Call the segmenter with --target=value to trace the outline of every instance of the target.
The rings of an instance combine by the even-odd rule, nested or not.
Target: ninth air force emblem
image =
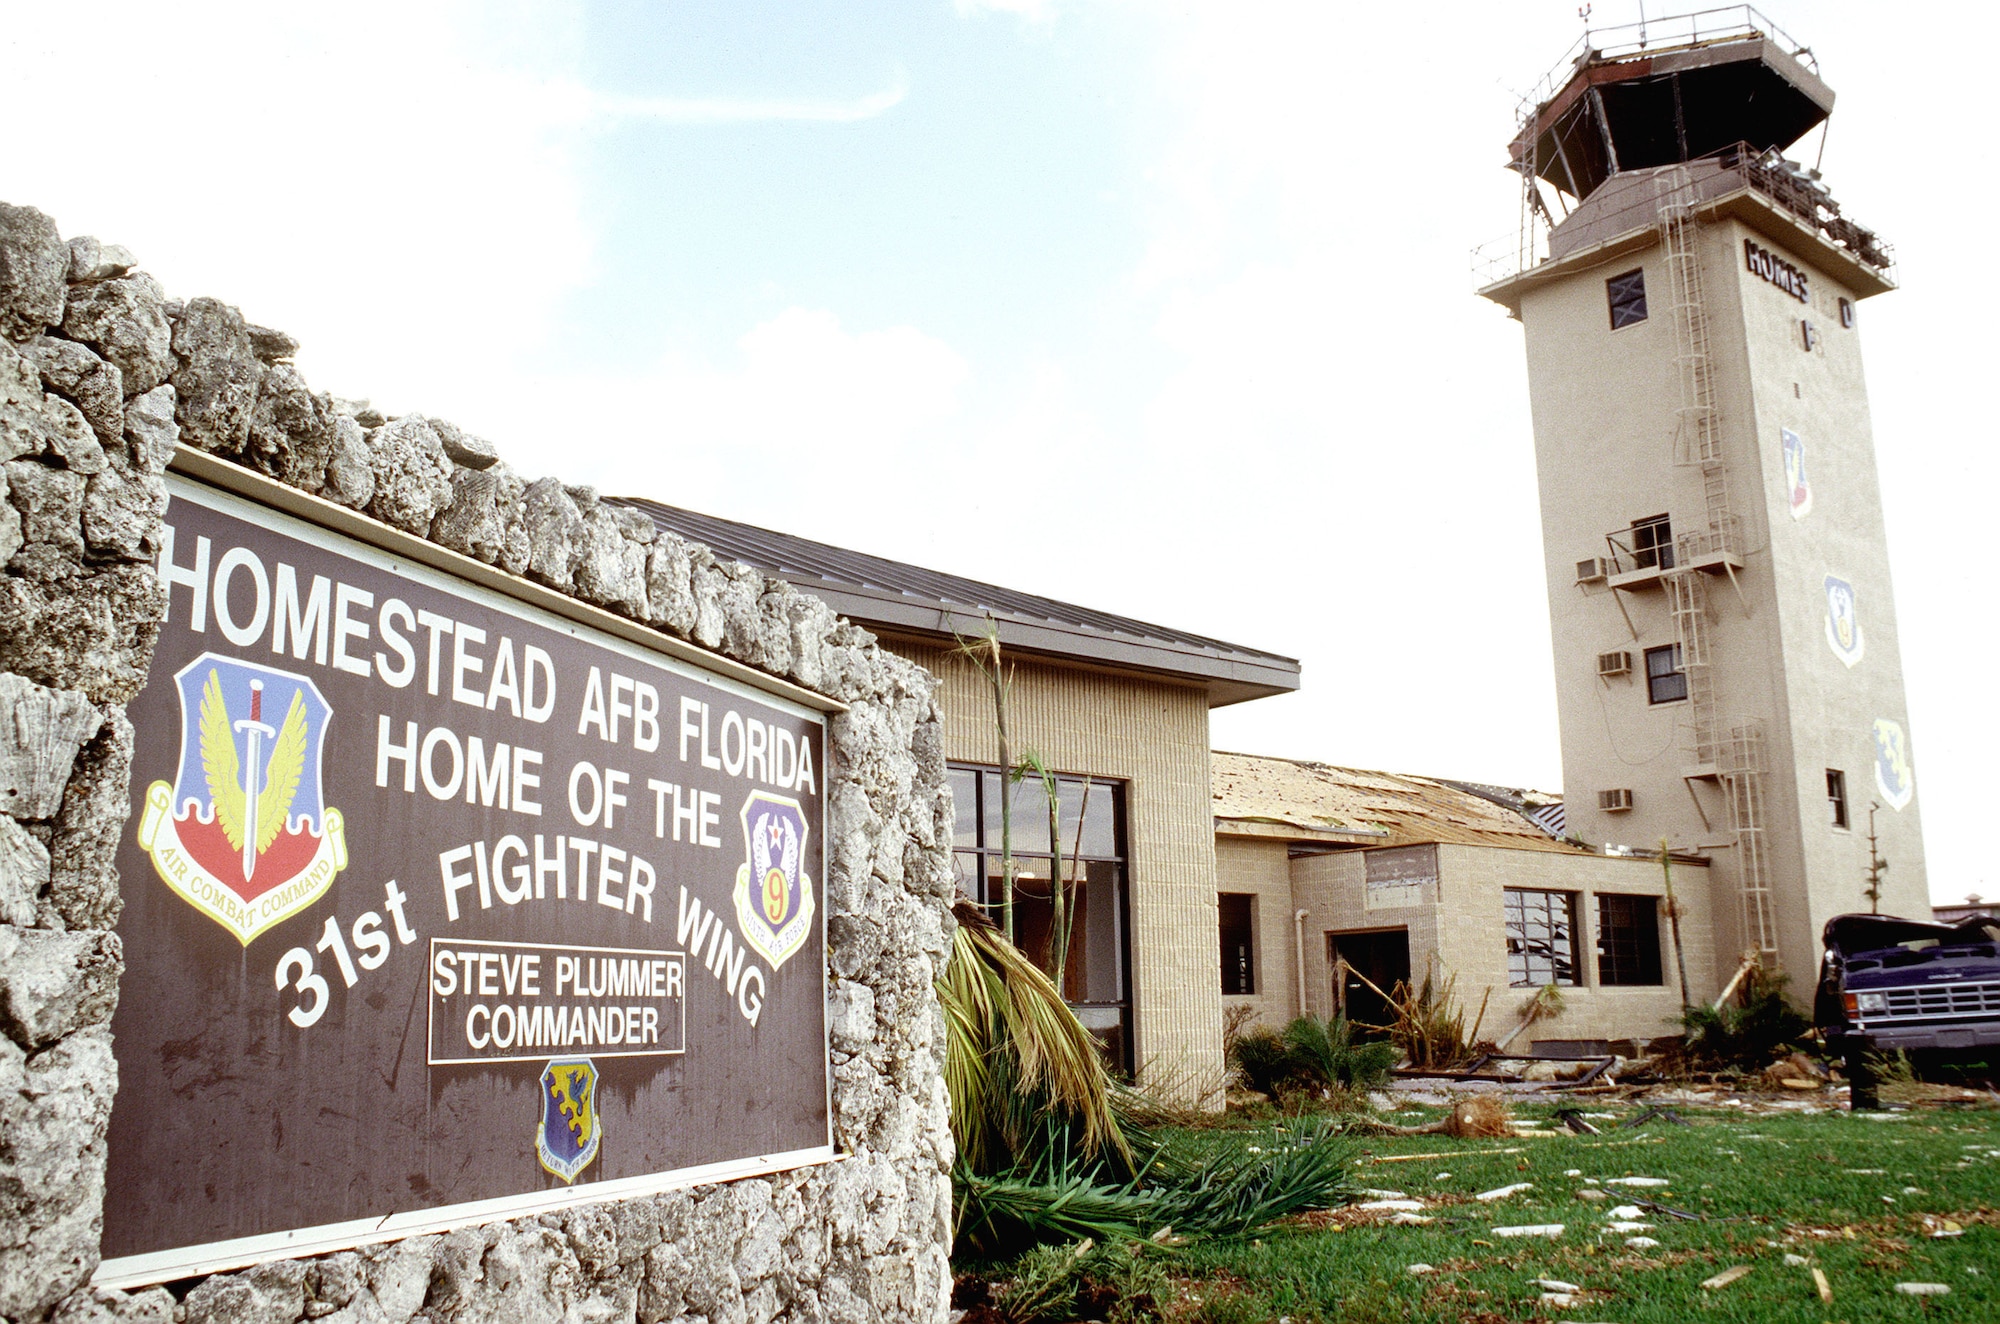
[[[751,792],[741,811],[747,859],[738,872],[734,895],[739,927],[750,947],[764,957],[774,971],[803,945],[810,933],[815,907],[812,881],[804,868],[808,825],[798,802],[759,791]]]
[[[247,945],[263,931],[307,907],[325,893],[348,859],[340,811],[323,805],[321,761],[331,708],[306,677],[206,652],[176,675],[182,715],[180,762],[174,783],[155,781],[148,787],[137,837],[164,883]]]

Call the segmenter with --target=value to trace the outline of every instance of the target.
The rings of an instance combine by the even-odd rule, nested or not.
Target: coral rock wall
[[[933,679],[809,596],[664,531],[586,488],[516,476],[486,442],[434,417],[386,417],[366,404],[313,392],[290,361],[297,343],[213,299],[171,300],[126,250],[84,236],[63,241],[53,220],[32,208],[0,205],[0,956],[0,1317],[11,1320],[402,1324],[411,1320],[933,1321],[945,1315],[951,1218],[942,1021],[933,986],[950,949],[950,820]],[[95,1289],[108,1120],[118,1082],[109,1029],[122,969],[116,848],[130,811],[131,730],[123,708],[145,682],[165,600],[152,567],[167,499],[163,476],[177,445],[195,448],[847,703],[830,724],[828,946],[835,1142],[844,1159],[811,1169],[476,1227],[131,1294]]]

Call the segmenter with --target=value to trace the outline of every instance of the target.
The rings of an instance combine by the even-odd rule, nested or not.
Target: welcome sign
[[[114,1031],[121,1081],[112,1117],[101,1282],[124,1286],[600,1199],[816,1162],[831,1157],[824,982],[825,719],[819,712],[175,475],[159,567],[170,600],[148,687],[132,702],[134,808],[119,855],[126,968]]]

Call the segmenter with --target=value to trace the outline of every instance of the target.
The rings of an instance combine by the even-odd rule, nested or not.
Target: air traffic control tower
[[[1525,100],[1509,163],[1523,178],[1522,234],[1480,288],[1525,328],[1570,831],[1587,842],[1698,852],[1710,858],[1719,970],[1750,951],[1792,973],[1796,995],[1810,988],[1826,918],[1868,908],[1871,809],[1879,845],[1882,912],[1926,917],[1928,892],[1888,557],[1860,345],[1863,302],[1896,288],[1888,245],[1845,216],[1817,174],[1782,155],[1826,120],[1835,101],[1812,55],[1751,9],[1739,8],[1593,33]]]

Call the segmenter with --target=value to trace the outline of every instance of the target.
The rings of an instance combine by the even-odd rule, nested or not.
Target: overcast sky
[[[1561,785],[1521,332],[1499,308],[1472,297],[1468,250],[1515,228],[1519,193],[1503,164],[1517,98],[1580,34],[1574,0],[1375,6],[890,0],[860,5],[641,2],[456,5],[22,5],[0,27],[12,125],[0,139],[0,196],[135,250],[175,295],[215,294],[303,341],[299,365],[317,388],[446,417],[493,439],[516,469],[638,494],[1303,658],[1302,692],[1217,712],[1216,746],[1515,785]],[[1896,243],[1904,290],[1866,305],[1866,344],[1933,894],[2000,893],[1986,831],[2000,718],[1991,683],[1997,593],[1983,592],[1997,477],[1993,422],[1973,398],[1995,375],[1987,264],[1996,188],[1979,81],[1939,76],[1936,24],[1888,20],[1881,4],[1772,2],[1764,10],[1814,50],[1840,101],[1825,150],[1825,176],[1850,213]],[[1995,6],[1950,6],[1952,49],[1989,49],[2000,32]],[[1593,23],[1636,19],[1630,0],[1603,0]]]

